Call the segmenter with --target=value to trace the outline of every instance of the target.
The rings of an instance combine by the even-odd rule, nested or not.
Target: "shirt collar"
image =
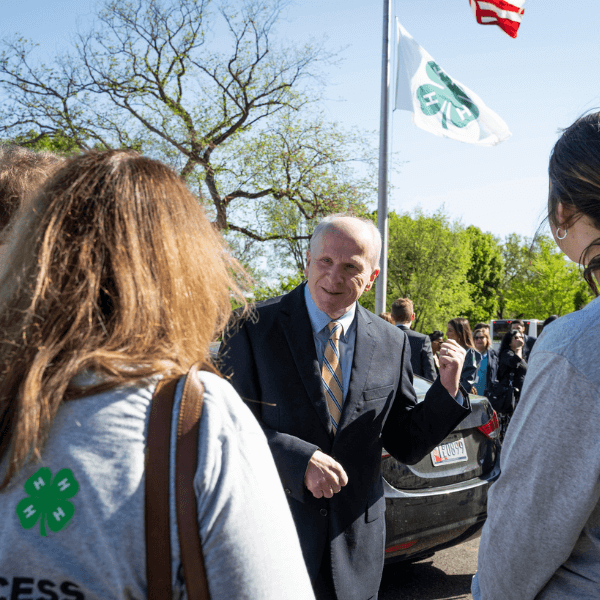
[[[314,335],[320,333],[332,320],[329,316],[318,308],[311,296],[308,284],[306,284],[304,290],[304,296]],[[343,315],[335,320],[342,325],[342,337],[345,338],[352,323],[353,322],[356,310],[356,301],[349,310]]]

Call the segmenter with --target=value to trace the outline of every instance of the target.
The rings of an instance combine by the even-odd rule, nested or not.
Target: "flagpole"
[[[380,115],[380,135],[379,158],[378,193],[377,226],[382,238],[382,247],[380,263],[380,272],[375,284],[375,313],[379,314],[386,311],[387,281],[388,237],[388,210],[387,206],[389,141],[388,123],[389,109],[390,66],[389,53],[391,5],[392,0],[383,0],[382,72]]]

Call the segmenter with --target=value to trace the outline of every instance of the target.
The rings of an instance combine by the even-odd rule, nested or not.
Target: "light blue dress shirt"
[[[351,371],[356,339],[356,301],[351,309],[336,321],[342,325],[343,333],[339,340],[340,360],[342,369],[343,385],[343,397],[345,401],[350,381]],[[329,330],[327,326],[332,320],[329,316],[318,308],[312,298],[307,284],[304,289],[304,296],[312,328],[318,362],[321,369],[325,346],[329,337]],[[461,406],[468,406],[468,402],[459,389],[454,400]]]
[[[356,302],[351,309],[341,317],[335,320],[342,325],[342,335],[339,340],[340,360],[342,371],[343,397],[345,400],[350,381],[351,370],[354,352],[356,337],[356,324],[355,320],[356,308]],[[305,300],[312,328],[316,351],[320,368],[322,367],[323,356],[326,344],[330,334],[329,330],[327,326],[332,320],[329,316],[318,308],[312,298],[307,284],[304,289]]]

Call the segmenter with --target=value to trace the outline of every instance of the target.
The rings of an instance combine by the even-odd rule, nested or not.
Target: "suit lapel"
[[[376,346],[376,341],[371,330],[371,318],[369,312],[357,304],[356,327],[356,336],[354,354],[349,386],[338,428],[338,432],[351,422],[356,413],[355,409],[357,405],[363,402],[362,394],[367,384],[368,377]]]
[[[326,430],[333,436],[329,413],[321,382],[321,377],[310,320],[304,298],[304,288],[302,284],[284,297],[281,302],[280,322],[297,369],[308,396]]]

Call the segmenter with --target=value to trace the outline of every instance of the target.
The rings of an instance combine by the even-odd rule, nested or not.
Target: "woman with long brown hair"
[[[461,384],[469,393],[477,393],[475,386],[477,379],[477,373],[481,359],[481,354],[475,349],[472,334],[468,320],[465,318],[459,317],[449,320],[447,327],[446,337],[455,341],[466,351],[466,355],[461,374]]]
[[[19,211],[8,235],[3,237],[3,255],[0,263],[0,452],[1,468],[0,503],[5,518],[0,533],[0,563],[7,582],[27,576],[34,593],[63,594],[81,598],[138,598],[146,596],[144,525],[144,460],[149,410],[154,389],[161,378],[181,378],[195,361],[203,361],[200,378],[205,390],[198,448],[198,468],[194,481],[199,527],[211,599],[313,598],[291,517],[263,432],[231,386],[218,376],[209,356],[209,345],[229,318],[231,293],[243,300],[230,272],[236,267],[195,199],[171,168],[130,151],[89,152],[72,159],[51,178],[27,207]],[[180,595],[183,585],[178,553],[174,551],[173,597]]]

